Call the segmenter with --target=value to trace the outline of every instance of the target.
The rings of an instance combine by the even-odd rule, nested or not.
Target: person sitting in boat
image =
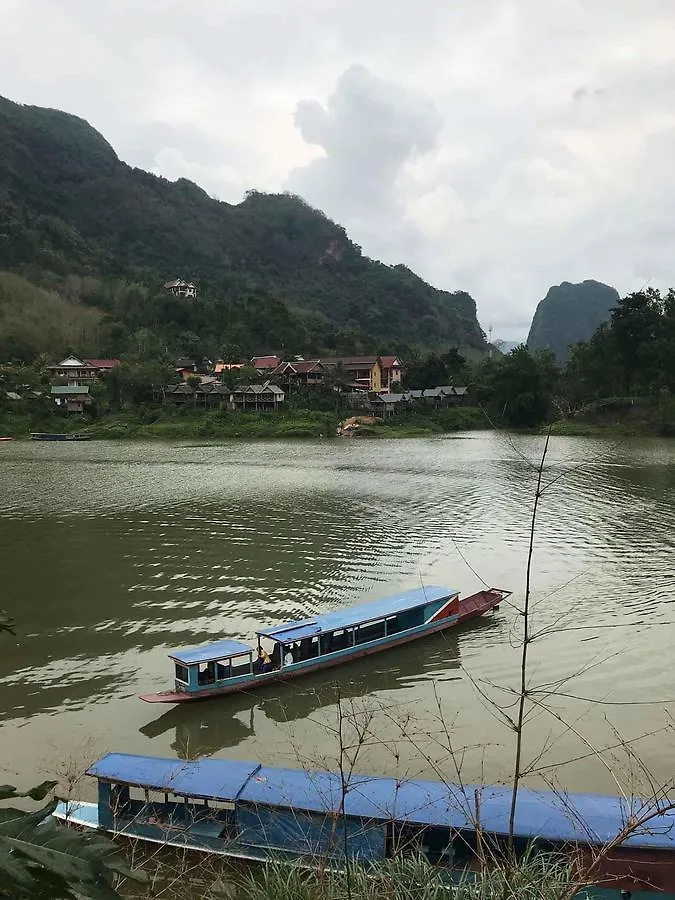
[[[285,646],[284,662],[284,666],[292,665],[295,662],[292,645]]]
[[[258,651],[258,657],[254,665],[254,670],[258,673],[269,671],[272,667],[272,663],[269,655],[262,646],[259,646]]]

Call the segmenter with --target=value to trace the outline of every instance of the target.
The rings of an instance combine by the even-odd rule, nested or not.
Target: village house
[[[243,368],[245,364],[243,362],[235,363],[229,363],[219,360],[215,363],[214,370],[214,374],[217,376],[222,377],[225,373]]]
[[[284,392],[278,385],[268,383],[243,385],[231,390],[221,382],[208,379],[196,385],[183,382],[179,384],[167,386],[164,390],[165,403],[178,406],[193,406],[197,408],[225,408],[258,411],[276,411],[285,398]]]
[[[394,356],[362,356],[358,357],[339,357],[321,358],[320,362],[326,369],[342,373],[345,385],[355,391],[367,391],[373,393],[387,392],[391,393],[401,381],[403,368],[399,359]]]
[[[69,413],[81,413],[92,404],[93,399],[90,395],[90,389],[89,385],[53,385],[51,388],[51,396],[57,406],[61,409]]]
[[[465,387],[456,387],[452,385],[446,385],[433,388],[429,388],[420,392],[421,398],[414,399],[421,399],[428,405],[436,406],[455,405],[460,405],[467,400],[468,389]],[[411,394],[419,392],[410,392]]]
[[[408,408],[410,401],[408,397],[405,393],[382,393],[370,398],[370,409],[375,413],[386,417],[404,410]]]
[[[351,408],[366,410],[374,414],[387,416],[410,409],[428,406],[436,408],[447,406],[464,405],[470,401],[467,387],[457,387],[449,385],[425,389],[415,389],[397,393],[381,392],[377,393],[355,392],[349,395],[347,399]]]
[[[402,364],[398,357],[389,355],[379,357],[379,361],[382,373],[381,378],[381,387],[383,391],[395,393],[395,388],[400,386],[402,380],[403,370]]]
[[[382,388],[381,380],[382,372],[377,357],[371,356],[369,357],[336,357],[322,358],[321,362],[325,369],[340,377],[344,386],[354,391],[379,392]]]
[[[325,367],[319,359],[312,360],[298,360],[290,362],[284,362],[276,369],[272,373],[274,377],[290,388],[308,385],[315,385],[323,383],[325,372]]]
[[[232,391],[232,404],[235,409],[262,411],[276,411],[285,398],[284,391],[277,385],[266,382],[262,384],[252,384],[239,386]]]
[[[197,374],[198,368],[196,360],[189,358],[179,358],[176,362],[176,372],[184,380]]]
[[[271,372],[277,369],[281,365],[282,360],[279,356],[273,355],[269,355],[265,356],[253,356],[249,363],[257,370],[261,372]]]
[[[195,387],[185,382],[167,386],[163,390],[165,403],[176,405],[189,405],[194,403]]]
[[[178,297],[195,298],[197,295],[197,287],[194,283],[184,281],[183,279],[177,278],[164,284],[165,290]]]
[[[48,370],[53,380],[64,380],[70,385],[89,384],[95,382],[101,377],[120,365],[120,359],[82,359],[70,356],[55,365],[49,366]]]

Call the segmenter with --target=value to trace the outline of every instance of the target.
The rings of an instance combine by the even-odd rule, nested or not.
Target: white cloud
[[[61,0],[0,0],[3,92],[14,100],[63,108],[91,120],[128,162],[174,177],[190,177],[223,200],[237,201],[245,189],[281,190],[288,184],[343,223],[368,254],[409,265],[441,288],[469,290],[477,300],[481,322],[505,338],[523,338],[535,307],[552,283],[595,277],[625,291],[649,283],[673,284],[675,114],[675,9],[671,0],[619,3],[614,0],[477,0],[447,5],[435,0],[207,0]]]

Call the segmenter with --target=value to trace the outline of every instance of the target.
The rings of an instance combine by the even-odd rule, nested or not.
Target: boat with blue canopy
[[[395,647],[457,625],[495,609],[511,592],[492,587],[460,600],[459,591],[446,587],[430,586],[407,591],[348,608],[343,608],[307,619],[261,629],[256,632],[257,647],[228,638],[197,647],[173,650],[168,654],[174,665],[174,689],[141,695],[141,699],[155,703],[177,703],[250,689],[272,682],[288,679]]]
[[[91,440],[90,436],[74,433],[30,433],[30,439],[34,441],[87,441]]]
[[[273,858],[302,864],[341,867],[347,857],[367,865],[403,853],[423,853],[431,863],[441,865],[456,873],[477,869],[478,832],[497,857],[507,846],[511,797],[510,788],[451,784],[438,781],[406,780],[352,774],[343,782],[341,774],[264,766],[254,762],[212,759],[187,761],[110,752],[87,770],[98,782],[98,802],[61,802],[53,815],[68,824],[169,846],[261,861]],[[575,860],[597,858],[597,851],[622,835],[594,871],[594,887],[581,895],[588,898],[613,897],[675,900],[675,811],[657,812],[648,823],[625,832],[626,825],[650,805],[646,802],[591,794],[565,794],[521,787],[518,791],[514,832],[515,853],[536,852],[574,854]]]

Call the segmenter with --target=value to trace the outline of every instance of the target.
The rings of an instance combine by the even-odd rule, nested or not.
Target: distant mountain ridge
[[[20,105],[0,97],[0,266],[46,286],[72,274],[158,285],[176,276],[199,281],[200,294],[236,305],[238,337],[263,352],[282,348],[278,330],[265,324],[265,310],[272,305],[286,324],[285,341],[302,349],[303,330],[314,337],[326,333],[325,347],[339,349],[335,328],[366,335],[379,343],[401,341],[435,346],[449,344],[484,352],[487,346],[472,297],[463,291],[447,292],[432,287],[403,265],[388,266],[365,257],[341,227],[297,197],[251,192],[236,206],[211,199],[200,187],[182,178],[174,183],[121,162],[111,145],[83,119],[57,110]],[[218,333],[215,326],[186,307],[181,328],[216,341]],[[123,315],[112,306],[105,311],[114,316]],[[219,323],[230,321],[223,311]]]
[[[554,353],[559,364],[563,365],[567,361],[570,346],[581,341],[588,341],[602,323],[608,321],[611,316],[611,309],[619,302],[619,293],[612,287],[593,280],[586,280],[578,284],[564,282],[549,289],[546,296],[538,305],[534,315],[527,340],[528,350],[550,350]]]

